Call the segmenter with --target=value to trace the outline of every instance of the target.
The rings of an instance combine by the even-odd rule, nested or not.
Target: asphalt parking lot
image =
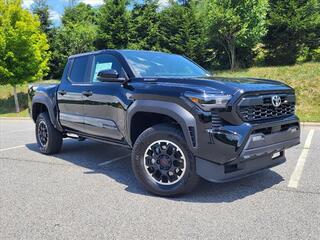
[[[304,127],[302,131],[301,144],[287,152],[287,163],[235,182],[219,184],[202,181],[196,190],[190,194],[177,198],[160,198],[149,194],[137,184],[130,166],[129,150],[101,143],[90,141],[79,142],[71,139],[65,139],[62,152],[54,156],[46,156],[39,153],[35,142],[33,121],[29,120],[0,120],[0,239],[172,239],[320,239],[320,145],[320,127]]]

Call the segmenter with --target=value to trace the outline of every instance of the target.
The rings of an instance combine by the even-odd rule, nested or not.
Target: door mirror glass
[[[99,71],[97,76],[98,80],[103,82],[112,81],[119,81],[119,72],[118,74],[117,70],[113,69],[107,69],[109,70],[105,70]]]

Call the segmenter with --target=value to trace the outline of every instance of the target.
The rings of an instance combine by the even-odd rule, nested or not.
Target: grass
[[[295,89],[297,98],[297,114],[301,121],[312,122],[320,122],[320,63],[306,63],[302,64],[298,64],[293,66],[269,67],[255,67],[247,69],[242,69],[238,71],[219,71],[214,73],[218,76],[231,77],[255,77],[271,79],[278,80],[283,82],[289,85]]]
[[[29,114],[28,109],[25,109],[23,110],[18,113],[13,112],[7,113],[6,113],[1,114],[0,112],[0,117],[19,117],[17,118],[22,117],[29,117]]]
[[[214,73],[218,76],[231,77],[256,77],[279,80],[295,88],[297,97],[297,113],[301,120],[301,121],[320,122],[320,63],[305,63],[292,66],[274,67],[255,67],[232,72],[230,71],[219,71]],[[17,87],[20,105],[22,112],[18,113],[14,113],[15,109],[12,93],[12,87],[7,85],[3,86],[0,86],[0,117],[17,117],[28,116],[27,107],[27,93],[28,83]],[[57,82],[57,80],[51,80],[49,81],[45,81],[46,83]]]
[[[25,117],[29,116],[27,109],[28,107],[28,97],[27,93],[29,84],[23,84],[18,86],[17,85],[17,90],[19,103],[21,111],[22,112],[16,113],[15,111],[15,107],[13,95],[13,90],[12,86],[8,85],[1,85],[0,88],[0,117]],[[50,81],[46,81],[38,82],[39,83],[54,83],[58,81],[56,80],[48,80]]]

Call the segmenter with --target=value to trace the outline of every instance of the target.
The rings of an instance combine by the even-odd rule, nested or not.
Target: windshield
[[[124,56],[137,77],[157,77],[162,76],[166,77],[168,76],[177,77],[182,76],[195,77],[199,77],[208,76],[208,73],[202,68],[186,58],[182,56],[178,55],[158,52],[146,51],[135,51],[125,50],[121,52]]]

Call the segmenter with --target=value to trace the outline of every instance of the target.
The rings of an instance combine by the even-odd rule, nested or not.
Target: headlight
[[[228,102],[231,98],[231,96],[229,95],[220,94],[208,93],[200,93],[186,92],[184,95],[194,103],[204,110],[206,111],[210,111],[211,109],[218,108],[225,108]]]

